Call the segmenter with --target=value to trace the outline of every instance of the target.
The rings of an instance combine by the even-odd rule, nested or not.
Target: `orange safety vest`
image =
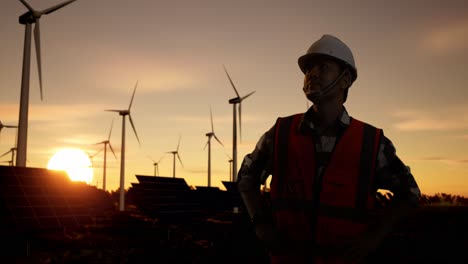
[[[369,210],[373,209],[375,202],[375,190],[372,189],[377,153],[382,130],[353,118],[349,126],[338,140],[321,177],[317,177],[317,170],[315,156],[315,145],[312,135],[299,132],[299,124],[303,114],[298,114],[283,118],[278,118],[276,125],[275,147],[274,154],[274,165],[271,184],[271,203],[276,227],[286,243],[284,251],[271,253],[271,263],[345,263],[339,256],[339,248],[346,241],[356,237],[366,229]]]

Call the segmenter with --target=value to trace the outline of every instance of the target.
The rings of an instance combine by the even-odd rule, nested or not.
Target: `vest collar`
[[[298,130],[303,133],[306,132],[314,131],[316,130],[315,125],[314,126],[312,115],[313,117],[313,107],[310,107],[307,112],[305,112],[300,121],[299,124]],[[351,122],[351,118],[348,113],[345,107],[343,105],[341,113],[335,122],[335,125],[339,127],[341,129],[345,129],[349,126]]]

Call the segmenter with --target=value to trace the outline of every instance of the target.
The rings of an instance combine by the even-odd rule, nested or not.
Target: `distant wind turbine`
[[[159,176],[159,171],[158,167],[161,160],[163,159],[164,155],[160,157],[158,161],[156,161],[150,157],[149,158],[153,161],[154,171],[154,176]]]
[[[112,120],[112,121],[109,133],[107,140],[105,140],[94,144],[103,144],[104,146],[104,150],[103,177],[103,184],[102,188],[105,192],[106,190],[106,176],[107,158],[107,145],[108,145],[116,160],[117,160],[117,158],[110,142],[110,139],[113,126],[113,121],[115,120]]]
[[[94,162],[93,160],[95,156],[99,154],[102,150],[100,150],[98,151],[93,154],[90,153],[86,151],[87,154],[91,162],[91,167],[95,168],[94,167]]]
[[[9,162],[11,167],[12,165],[13,167],[13,163],[15,156],[15,152],[17,149],[16,147],[12,147],[10,150],[0,156],[0,158],[1,158],[9,154],[10,152],[11,154],[11,162]]]
[[[227,156],[229,164],[229,181],[233,182],[231,181],[233,181],[232,178],[232,164],[233,160],[229,155],[225,153],[226,157]]]
[[[183,167],[183,164],[178,152],[180,144],[181,136],[179,136],[178,144],[177,147],[175,151],[170,151],[165,153],[169,153],[173,154],[173,178],[175,178],[176,172],[176,161],[175,159],[177,155],[177,157],[182,167]]]
[[[238,105],[239,111],[239,123],[240,141],[242,141],[242,136],[241,115],[242,109],[241,105],[242,101],[254,93],[255,91],[252,92],[242,97],[239,94],[233,82],[226,69],[223,64],[223,66],[226,74],[237,96],[237,97],[229,99],[229,103],[233,105],[233,154],[232,152],[233,162],[232,177],[233,181],[236,181],[237,163],[237,126],[236,121],[237,117],[236,110],[236,104]]]
[[[1,132],[3,128],[18,128],[18,126],[8,125],[4,125],[0,120],[0,134],[1,136]]]
[[[19,117],[18,140],[17,145],[18,151],[16,159],[16,166],[26,167],[27,145],[28,117],[30,80],[31,42],[32,24],[36,24],[34,30],[34,36],[39,79],[41,101],[43,100],[42,77],[40,38],[40,25],[39,20],[43,14],[47,15],[75,1],[76,0],[71,0],[40,11],[35,10],[24,0],[20,0],[29,11],[19,17],[19,23],[25,25],[25,33],[23,58],[22,75],[21,85],[20,108]]]
[[[134,89],[130,103],[128,109],[122,110],[104,110],[107,111],[120,113],[118,114],[122,116],[122,134],[121,153],[121,157],[120,180],[120,191],[119,210],[124,212],[125,208],[124,204],[125,188],[125,123],[126,125],[125,118],[128,114],[129,118],[129,119],[137,140],[141,148],[141,144],[134,125],[130,112],[135,93],[138,83],[138,81],[137,81]]]
[[[207,133],[206,134],[206,135],[208,138],[205,148],[208,146],[208,187],[211,187],[211,138],[214,137],[219,144],[224,147],[224,146],[220,140],[218,138],[214,132],[213,121],[211,108],[210,106],[210,110],[211,128],[211,132]]]

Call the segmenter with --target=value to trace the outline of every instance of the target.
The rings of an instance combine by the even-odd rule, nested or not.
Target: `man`
[[[362,263],[377,249],[383,240],[418,204],[420,191],[409,169],[398,157],[392,143],[381,130],[350,116],[344,107],[349,89],[357,77],[357,70],[352,52],[345,43],[332,35],[322,35],[297,62],[305,75],[303,90],[306,96],[313,104],[306,113],[278,118],[274,126],[261,137],[252,153],[246,155],[238,174],[238,187],[245,205],[255,227],[257,236],[269,250],[272,263]],[[375,214],[377,190],[389,190],[393,195],[391,203],[382,214]],[[272,174],[269,203],[265,200],[260,191],[260,187]]]

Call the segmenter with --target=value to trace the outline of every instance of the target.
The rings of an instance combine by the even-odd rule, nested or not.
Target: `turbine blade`
[[[128,110],[130,111],[133,101],[136,90],[138,83],[138,81],[137,81],[135,86],[134,89],[131,100],[129,106]]]
[[[0,157],[1,158],[5,156],[11,152],[13,151],[11,149],[5,153],[1,156]]]
[[[157,162],[158,163],[163,159],[165,155],[163,154]]]
[[[155,163],[156,163],[156,162],[148,153],[146,156]]]
[[[60,4],[58,4],[52,7],[46,9],[40,12],[42,14],[49,14],[69,4],[77,0],[70,0],[65,2],[64,2]]]
[[[43,99],[42,78],[41,58],[41,54],[40,37],[40,24],[39,19],[37,19],[34,31],[34,35],[36,52],[37,61],[38,67],[38,71],[40,88],[40,92],[41,102]]]
[[[178,153],[178,151],[176,154],[179,161],[182,166],[183,168],[184,166],[180,157]]]
[[[179,149],[180,144],[181,136],[179,135],[178,145],[177,146],[176,151],[180,150]]]
[[[129,119],[134,132],[136,136],[138,142],[141,148],[141,144],[135,128],[131,115],[129,115]]]
[[[23,4],[28,9],[32,12],[35,10],[25,1],[23,0],[20,0]]]
[[[92,158],[97,155],[104,150],[102,149],[101,149],[95,153],[91,155],[87,154],[91,157],[89,158]]]
[[[238,98],[239,96],[240,98],[240,96],[230,76],[227,71],[226,67],[223,65],[224,70],[234,90]]]
[[[211,127],[211,132],[214,133],[213,122],[212,114],[211,105],[210,107],[210,113]]]
[[[254,93],[256,92],[254,91],[250,93],[241,98],[240,101],[244,100],[245,99]]]
[[[216,140],[224,147],[223,143],[219,140],[217,136],[215,134],[213,135]]]
[[[203,149],[204,150],[205,150],[207,145],[208,145],[209,139],[208,139]]]
[[[114,118],[113,118],[111,123],[110,132],[109,130],[108,140],[110,140],[112,130],[113,126]]]
[[[115,153],[109,141],[109,147],[115,158],[117,160],[116,154]]]
[[[123,110],[103,110],[105,111],[114,112],[118,112],[119,113]]]

